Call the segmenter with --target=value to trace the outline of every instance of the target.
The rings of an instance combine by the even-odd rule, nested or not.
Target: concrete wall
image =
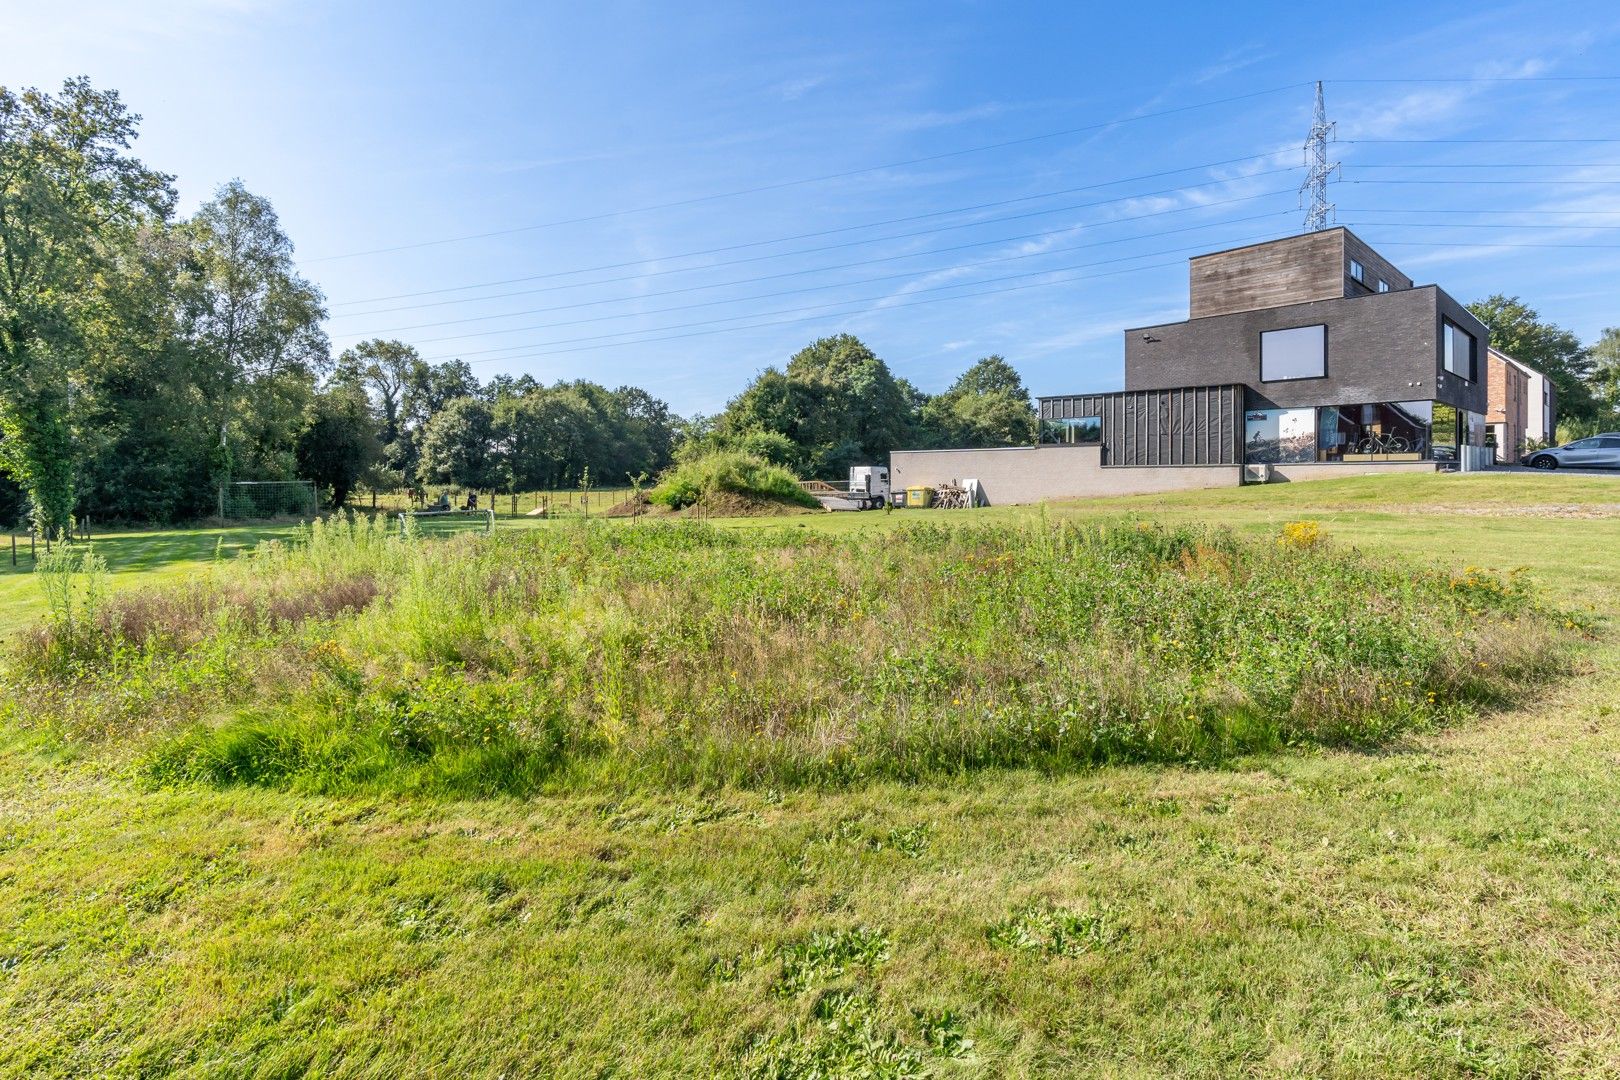
[[[1053,446],[972,450],[892,451],[890,456],[891,484],[896,491],[911,486],[931,486],[969,479],[977,479],[990,505],[1023,504],[1062,499],[1151,493],[1239,485],[1242,468],[1233,465],[1201,466],[1103,467],[1099,446]]]
[[[1438,466],[1433,462],[1405,462],[1312,463],[1282,464],[1273,466],[1273,482],[1292,482],[1353,476],[1414,472],[1435,472]]]
[[[1250,386],[1247,408],[1279,408],[1435,399],[1480,414],[1486,410],[1485,359],[1486,328],[1457,302],[1433,285],[1378,294],[1320,301],[1207,317],[1126,332],[1126,387],[1128,391],[1232,383]],[[1318,324],[1328,327],[1325,377],[1265,382],[1260,381],[1260,336],[1263,331]],[[1449,318],[1474,335],[1479,344],[1479,379],[1471,383],[1441,371],[1441,318]]]

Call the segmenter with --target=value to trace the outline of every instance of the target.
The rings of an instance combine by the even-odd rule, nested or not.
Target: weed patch
[[[1125,935],[1109,910],[1074,911],[1047,905],[1030,905],[986,930],[986,939],[996,948],[1053,956],[1072,957],[1105,949]]]

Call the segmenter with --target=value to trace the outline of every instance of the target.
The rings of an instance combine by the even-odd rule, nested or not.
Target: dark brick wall
[[[1126,390],[1144,390],[1243,382],[1250,387],[1249,407],[1290,407],[1406,400],[1439,400],[1480,414],[1486,410],[1486,330],[1473,316],[1436,286],[1427,286],[1350,298],[1332,299],[1236,313],[1126,331]],[[1262,331],[1315,324],[1327,325],[1327,375],[1322,379],[1260,382],[1260,335]],[[1475,336],[1479,346],[1478,379],[1470,384],[1441,372],[1441,316],[1449,317]]]

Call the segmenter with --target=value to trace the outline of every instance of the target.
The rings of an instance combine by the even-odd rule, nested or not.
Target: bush
[[[813,508],[819,506],[816,500],[800,487],[798,479],[786,469],[749,454],[736,451],[720,451],[677,464],[665,472],[649,495],[651,502],[677,510],[691,506],[709,497],[723,493],[765,501],[784,502]]]

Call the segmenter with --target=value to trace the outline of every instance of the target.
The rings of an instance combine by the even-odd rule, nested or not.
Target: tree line
[[[1017,372],[999,355],[982,358],[937,396],[922,393],[851,334],[825,336],[757,376],[717,415],[683,418],[642,388],[498,375],[482,383],[462,360],[431,364],[404,342],[372,339],[332,356],[323,294],[293,266],[293,248],[270,202],[233,180],[189,217],[177,217],[174,177],[149,168],[130,152],[139,121],[114,93],[77,78],[56,93],[0,88],[0,522],[29,520],[46,534],[63,531],[76,513],[107,520],[167,523],[202,518],[215,509],[218,489],[234,480],[312,479],[330,507],[342,507],[356,490],[419,490],[434,484],[479,491],[545,490],[653,476],[679,458],[738,448],[808,477],[840,478],[850,465],[882,462],[892,449],[1026,445],[1038,435],[1033,401]],[[1494,296],[1470,307],[1492,327],[1494,345],[1549,374],[1559,390],[1561,415],[1587,428],[1615,422],[1620,410],[1620,329],[1610,329],[1590,348],[1513,297]]]
[[[373,339],[332,356],[323,293],[293,265],[293,247],[270,201],[233,180],[188,218],[177,215],[174,177],[149,167],[131,152],[139,121],[118,96],[78,77],[55,92],[0,89],[0,520],[60,533],[74,517],[165,523],[207,517],[216,507],[219,488],[236,480],[312,479],[329,506],[341,507],[356,490],[417,490],[432,484],[497,491],[569,488],[588,476],[609,484],[659,472],[685,451],[742,444],[806,473],[831,473],[917,440],[1026,440],[1033,431],[1029,398],[1014,372],[998,359],[977,366],[975,378],[934,399],[920,394],[852,337],[826,338],[793,357],[785,372],[767,371],[719,416],[684,420],[645,389],[576,380],[544,385],[527,376],[479,380],[465,362],[428,363],[407,343]]]

